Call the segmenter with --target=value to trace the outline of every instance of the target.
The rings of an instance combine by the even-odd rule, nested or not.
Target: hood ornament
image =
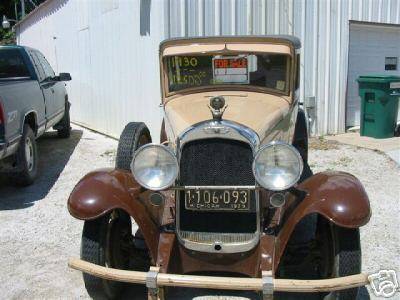
[[[225,101],[224,97],[220,96],[215,96],[210,99],[210,105],[208,105],[209,108],[212,114],[214,121],[221,121],[225,110],[227,107],[227,105],[225,105]]]

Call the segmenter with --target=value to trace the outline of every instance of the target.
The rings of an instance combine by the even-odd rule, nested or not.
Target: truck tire
[[[322,216],[318,216],[315,242],[310,242],[307,250],[302,251],[302,247],[292,248],[288,257],[290,260],[286,262],[282,260],[281,263],[286,264],[278,269],[278,278],[305,279],[323,279],[334,278],[353,275],[361,272],[361,252],[359,228],[344,228],[331,223]],[[344,290],[327,293],[297,293],[279,292],[275,293],[276,299],[285,300],[305,299],[342,300],[356,300],[359,292],[360,288],[353,288]],[[290,269],[286,267],[293,261],[297,261],[297,269]],[[292,237],[297,233],[293,232]],[[291,247],[289,241],[288,247]]]
[[[338,277],[353,275],[357,274],[361,272],[361,255],[360,236],[358,228],[345,228],[334,225],[332,225],[333,251],[333,269],[332,276],[333,278]],[[344,290],[333,292],[324,297],[324,300],[352,300],[357,299],[359,288],[352,288]]]
[[[65,107],[65,112],[63,117],[59,123],[57,124],[59,127],[59,129],[57,129],[58,135],[61,138],[69,138],[71,133],[70,116],[70,106],[69,102],[66,102]]]
[[[93,220],[88,220],[84,222],[81,244],[81,259],[101,266],[126,270],[129,269],[129,256],[130,258],[129,246],[132,242],[131,223],[130,216],[122,211],[118,210]],[[114,299],[118,298],[126,286],[124,283],[107,280],[83,273],[84,284],[90,297],[94,299]]]
[[[15,155],[16,157],[16,172],[12,174],[15,183],[20,186],[26,186],[31,185],[34,181],[37,175],[38,167],[38,153],[35,135],[32,129],[28,124],[24,124],[22,137],[17,151]]]
[[[312,176],[313,173],[308,163],[308,134],[306,117],[305,113],[303,109],[299,108],[298,112],[292,144],[299,152],[303,160],[303,172],[299,181],[299,183]]]
[[[120,137],[117,151],[116,160],[116,168],[126,170],[130,170],[130,166],[135,150],[141,146],[152,142],[151,136],[149,130],[146,125],[142,122],[129,122],[125,127]]]

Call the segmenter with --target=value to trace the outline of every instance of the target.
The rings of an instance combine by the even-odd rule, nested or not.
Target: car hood
[[[165,107],[165,122],[167,135],[170,141],[174,141],[187,129],[193,125],[203,121],[212,120],[212,116],[209,106],[210,98],[214,96],[224,96],[227,107],[221,119],[235,122],[243,125],[251,129],[257,133],[261,140],[267,135],[269,131],[288,115],[290,111],[290,102],[288,98],[281,96],[255,92],[229,91],[222,91],[218,92],[214,91],[212,92],[204,92],[178,96],[166,102]]]

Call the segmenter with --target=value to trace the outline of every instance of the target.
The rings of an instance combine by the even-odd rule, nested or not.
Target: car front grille
[[[181,156],[180,165],[180,183],[186,185],[206,185],[215,186],[244,185],[254,185],[255,181],[252,171],[253,153],[249,145],[240,141],[224,139],[204,139],[190,142],[184,145]]]
[[[240,141],[217,138],[212,138],[193,141],[189,142],[183,146],[180,161],[180,176],[179,181],[180,185],[193,186],[234,186],[255,185],[255,180],[252,171],[253,153],[249,144]],[[184,196],[184,191],[180,191],[178,199],[183,199],[178,201],[179,209],[179,226],[178,230],[182,233],[180,238],[185,238],[199,242],[210,242],[210,239],[215,239],[224,240],[229,243],[237,243],[249,239],[251,233],[253,237],[258,228],[257,223],[256,199],[254,190],[251,192],[250,211],[243,212],[233,211],[205,211],[189,210],[185,209]]]

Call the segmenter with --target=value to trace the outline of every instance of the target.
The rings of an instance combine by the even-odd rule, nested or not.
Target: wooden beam
[[[206,276],[184,275],[159,273],[157,277],[157,285],[162,286],[185,287],[198,288],[236,290],[245,290],[262,291],[262,278],[256,278],[221,277],[213,276]],[[359,274],[349,276],[329,279],[313,280],[273,279],[274,291],[299,292],[323,292],[334,291],[363,286],[369,284],[369,282],[366,274]],[[147,272],[121,270],[104,267],[97,265],[78,259],[70,259],[69,263],[69,267],[104,279],[132,283],[146,283]]]

